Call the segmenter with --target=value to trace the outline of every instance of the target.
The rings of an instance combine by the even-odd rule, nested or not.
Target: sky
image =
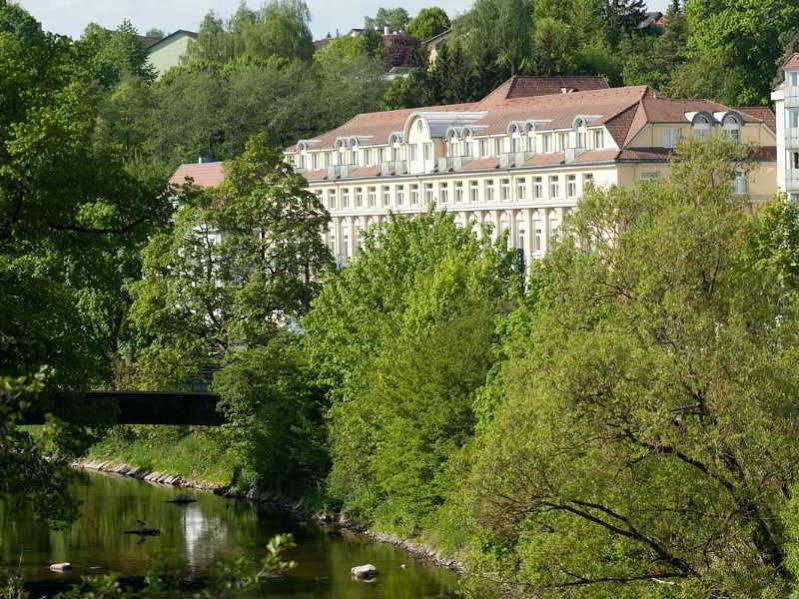
[[[227,19],[239,4],[239,0],[16,0],[50,31],[78,38],[88,23],[95,22],[107,28],[114,28],[126,17],[143,33],[152,28],[158,28],[169,34],[178,29],[196,30],[203,16],[210,10]],[[421,8],[429,6],[440,6],[452,17],[467,10],[474,0],[306,0],[311,10],[312,18],[311,26],[315,39],[323,37],[329,32],[335,34],[337,29],[343,33],[352,28],[362,26],[364,17],[373,15],[380,6],[404,6],[412,16]],[[664,10],[668,0],[649,0],[653,10]],[[261,5],[263,0],[249,0],[249,6],[254,7]]]

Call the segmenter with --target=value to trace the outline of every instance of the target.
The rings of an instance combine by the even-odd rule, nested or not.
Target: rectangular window
[[[494,154],[495,156],[499,156],[502,152],[502,139],[500,138],[495,138],[494,141]]]
[[[522,201],[526,199],[526,179],[522,177],[522,178],[517,179],[517,200]]]
[[[533,177],[534,187],[533,186],[534,194],[534,199],[541,199],[543,196],[543,178],[539,176]]]
[[[371,166],[371,150],[367,149],[366,148],[363,152],[364,162],[364,166]]]
[[[795,87],[799,86],[799,72],[791,72],[791,85]]]
[[[511,147],[510,149],[511,153],[515,153],[519,151],[518,148],[518,143],[519,141],[517,137],[513,136],[512,136],[510,140]]]
[[[352,150],[351,153],[351,160],[350,164],[353,165],[357,165],[358,163],[358,151],[356,150]]]
[[[484,197],[486,202],[494,202],[494,181],[490,179],[489,180],[485,180],[484,185]]]
[[[391,148],[391,153],[392,161],[397,163],[400,159],[400,149],[396,147]]]
[[[655,171],[653,172],[644,172],[640,173],[639,177],[641,181],[648,182],[653,182],[659,180],[659,173]]]
[[[543,233],[541,227],[536,227],[535,231],[534,240],[534,251],[539,252],[542,250],[542,241]]]
[[[549,198],[557,198],[560,196],[559,183],[559,176],[549,176]]]
[[[593,185],[593,183],[594,177],[592,173],[585,173],[582,178],[583,187],[584,191],[589,185]]]
[[[439,199],[440,203],[446,205],[448,202],[448,183],[439,183]]]
[[[424,194],[425,204],[429,206],[434,200],[434,183],[425,183],[425,190]]]
[[[419,184],[410,184],[410,205],[417,205],[419,202]]]
[[[551,146],[552,142],[552,134],[544,134],[542,137],[542,153],[550,153],[552,150]]]
[[[665,130],[665,147],[670,148],[675,148],[678,144],[680,140],[681,136],[681,130],[677,128],[671,128]]]
[[[466,157],[471,157],[472,153],[472,147],[471,138],[468,139],[463,142],[463,155]]]
[[[396,202],[398,206],[403,206],[405,199],[405,185],[398,185],[396,188]]]
[[[344,188],[343,190],[342,188],[341,201],[341,207],[344,208],[348,208],[349,206],[349,190],[348,188]]]
[[[312,153],[311,155],[312,169],[316,171],[319,167],[319,154],[317,153]]]
[[[359,187],[358,187],[356,188],[355,189],[355,208],[359,208],[363,206],[363,188]]]
[[[427,143],[423,145],[424,151],[424,161],[428,161],[432,159],[432,145],[431,143]]]
[[[743,195],[747,194],[747,182],[746,173],[742,172],[736,172],[734,180],[734,193],[738,195]]]
[[[792,155],[793,170],[799,170],[799,152],[793,152]]]
[[[327,198],[328,208],[332,210],[336,209],[336,191],[332,189],[327,191]]]
[[[593,132],[593,142],[594,148],[600,149],[604,147],[604,132],[601,128]]]
[[[463,182],[459,181],[455,183],[454,201],[457,203],[462,203],[464,198],[464,186]]]
[[[480,149],[480,157],[488,157],[490,154],[489,144],[488,140],[484,139],[479,141]]]
[[[470,202],[475,203],[479,202],[479,185],[478,181],[470,181]]]
[[[384,207],[390,205],[391,195],[391,191],[389,186],[382,186],[382,204]]]
[[[305,158],[303,154],[298,154],[296,158],[296,168],[300,170],[304,169],[305,162]]]
[[[413,144],[412,144],[408,146],[409,152],[409,160],[412,161],[416,161],[417,159],[417,145]]]
[[[376,187],[369,187],[367,190],[367,203],[369,207],[376,207],[376,198],[377,192]]]
[[[559,147],[560,151],[565,151],[568,147],[569,146],[568,139],[568,134],[566,133],[560,133],[559,136]]]
[[[501,179],[500,185],[501,187],[501,197],[502,201],[511,201],[511,179]]]
[[[377,158],[378,164],[382,164],[384,162],[385,158],[385,152],[384,148],[378,148],[377,151]]]
[[[567,197],[572,198],[576,197],[577,193],[577,188],[576,175],[567,175],[566,180],[566,189]]]

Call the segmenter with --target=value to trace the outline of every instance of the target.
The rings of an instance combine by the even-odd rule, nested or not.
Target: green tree
[[[692,0],[685,5],[689,31],[688,45],[691,62],[700,63],[713,56],[713,63],[705,62],[705,67],[723,73],[734,72],[734,84],[731,89],[720,88],[710,95],[714,99],[734,105],[768,104],[772,81],[777,71],[777,62],[785,45],[796,32],[799,15],[799,6],[794,3],[775,0]]]
[[[286,164],[279,150],[268,147],[261,136],[253,137],[240,157],[226,165],[225,181],[217,190],[198,191],[188,187],[185,200],[176,213],[173,229],[153,236],[144,253],[144,277],[130,286],[134,302],[129,316],[137,340],[137,358],[142,386],[181,385],[208,379],[209,372],[220,367],[228,353],[241,347],[248,348],[266,345],[284,325],[304,313],[320,286],[314,277],[328,266],[331,258],[318,233],[327,223],[328,215],[315,196],[306,190],[307,182]]]
[[[388,9],[380,7],[374,17],[366,17],[364,26],[368,29],[375,29],[381,31],[387,26],[391,32],[404,31],[409,27],[410,17],[408,13],[404,8],[400,7]]]
[[[639,29],[639,25],[644,21],[646,14],[646,5],[644,0],[604,0],[601,10],[606,29],[607,41],[614,49],[624,37],[632,37]]]
[[[564,239],[544,261],[541,286],[531,327],[522,328],[501,374],[507,397],[477,444],[470,486],[479,529],[477,567],[485,572],[505,572],[506,589],[520,597],[786,597],[793,581],[785,559],[792,542],[782,519],[797,481],[795,424],[796,296],[785,302],[784,266],[763,227],[795,226],[795,215],[773,211],[769,221],[746,215],[746,199],[732,194],[733,173],[748,170],[751,149],[715,138],[705,144],[691,143],[679,147],[670,180],[662,184],[589,191],[566,227]]]
[[[303,322],[313,367],[324,384],[331,386],[333,406],[329,414],[333,468],[330,481],[332,495],[343,500],[346,508],[404,533],[412,532],[443,500],[445,486],[443,475],[447,461],[468,441],[474,422],[472,409],[473,393],[484,381],[490,362],[496,315],[510,308],[513,282],[511,253],[500,243],[494,246],[486,234],[480,239],[472,232],[458,227],[449,214],[427,213],[412,220],[400,217],[367,233],[358,255],[349,266],[330,278]]]
[[[314,375],[309,370],[300,340],[296,335],[284,332],[265,345],[229,354],[222,369],[215,375],[212,388],[222,396],[221,408],[229,423],[239,471],[235,474],[233,484],[245,489],[253,486],[291,497],[301,497],[317,492],[328,470],[328,460],[324,420],[325,401],[322,390],[313,385]]]
[[[442,9],[438,7],[428,7],[421,10],[410,22],[408,26],[408,33],[420,39],[425,40],[432,38],[448,30],[451,26],[450,20],[446,12]]]
[[[558,75],[572,72],[574,58],[573,54],[574,48],[572,28],[565,23],[551,18],[542,18],[537,23],[534,41],[536,50],[535,57],[535,72],[545,75]]]
[[[458,20],[458,36],[466,46],[473,61],[479,62],[479,57],[486,52],[494,56],[497,63],[506,66],[514,75],[531,62],[533,26],[533,3],[529,0],[476,0],[470,12]]]
[[[105,89],[112,89],[124,76],[135,76],[149,82],[154,80],[156,75],[154,68],[148,61],[148,53],[141,40],[135,27],[127,19],[112,32],[94,23],[89,24],[81,37],[74,46],[81,60],[89,67],[95,78]]]
[[[146,37],[161,39],[167,36],[162,29],[158,28],[151,28],[146,31],[145,36]]]

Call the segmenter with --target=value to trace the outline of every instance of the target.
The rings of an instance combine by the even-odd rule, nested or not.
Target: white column
[[[351,257],[355,255],[358,245],[358,235],[356,227],[356,216],[349,216],[350,232],[350,253],[348,257]]]
[[[544,208],[541,210],[542,216],[543,229],[542,234],[542,250],[545,255],[548,252],[549,248],[550,224],[550,220],[549,216],[550,210],[549,208]]]
[[[518,234],[516,220],[516,211],[517,210],[513,209],[508,210],[509,216],[509,220],[510,234],[509,241],[512,247],[516,250],[518,243]]]
[[[533,259],[535,229],[533,215],[533,209],[529,208],[525,210],[527,233],[526,246],[526,252],[528,263]]]

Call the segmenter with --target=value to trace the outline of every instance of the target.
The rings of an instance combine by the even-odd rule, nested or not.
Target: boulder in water
[[[71,563],[67,562],[59,563],[50,565],[50,570],[56,572],[63,572],[68,571],[72,569]]]
[[[179,495],[171,499],[166,501],[169,503],[178,504],[182,505],[196,502],[197,500],[186,495]]]
[[[366,565],[359,566],[351,568],[351,574],[354,579],[362,581],[370,581],[377,577],[378,573],[378,569],[374,565],[368,564]]]

